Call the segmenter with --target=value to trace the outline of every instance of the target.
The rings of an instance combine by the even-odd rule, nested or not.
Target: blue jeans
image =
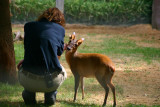
[[[32,105],[36,104],[36,93],[35,92],[31,92],[27,90],[24,89],[23,93],[22,91],[22,96],[24,101],[26,105]],[[50,92],[44,93],[45,103],[47,105],[54,105],[55,104],[57,91],[54,91]]]

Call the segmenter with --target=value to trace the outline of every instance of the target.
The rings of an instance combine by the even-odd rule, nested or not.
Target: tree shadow
[[[14,107],[18,107],[25,106],[24,102],[20,101],[15,102],[4,100],[5,101],[0,101],[0,107],[10,107],[10,106]]]
[[[19,101],[15,102],[4,100],[5,101],[0,101],[0,107],[52,107],[48,105],[48,106],[43,103],[43,101],[38,101],[36,105],[24,105],[26,104],[22,101]],[[101,105],[91,104],[83,104],[75,102],[63,100],[56,100],[56,103],[58,102],[58,103],[63,104],[66,106],[78,106],[83,107],[81,106],[86,107],[98,107]],[[55,103],[55,107],[56,105]]]
[[[49,106],[48,106],[43,103],[43,101],[38,101],[37,104],[33,105],[24,105],[26,104],[22,101],[19,101],[15,102],[4,100],[6,101],[0,101],[0,107],[51,107]]]
[[[62,103],[68,106],[74,106],[78,107],[76,106],[81,107],[100,107],[100,105],[92,104],[86,104],[88,103],[83,104],[71,101],[61,100],[57,100],[57,102]]]
[[[93,90],[98,92],[101,91],[101,92],[104,91],[103,87],[100,85],[96,79],[97,78],[84,78],[84,86],[86,91],[90,92],[94,91]],[[67,78],[67,82],[65,81],[60,88],[71,89],[67,91],[72,92],[74,91],[74,82],[70,83],[72,82],[68,82],[70,81],[74,81],[74,77],[73,76],[69,78]],[[79,90],[81,90],[81,84],[79,84]]]

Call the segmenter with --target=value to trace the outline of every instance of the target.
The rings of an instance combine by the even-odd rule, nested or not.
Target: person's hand
[[[64,46],[64,50],[68,49],[67,48],[67,44],[65,42]]]
[[[18,70],[19,70],[22,65],[22,64],[24,60],[21,60],[18,64],[17,66]]]

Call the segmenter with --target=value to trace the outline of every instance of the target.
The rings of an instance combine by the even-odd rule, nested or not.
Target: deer
[[[70,35],[68,44],[66,44],[65,57],[68,64],[74,76],[75,85],[74,88],[74,97],[73,102],[75,102],[77,94],[78,86],[79,88],[79,84],[81,81],[82,99],[84,99],[84,77],[89,78],[96,78],[97,80],[100,84],[105,90],[105,96],[104,101],[102,106],[105,106],[106,104],[109,91],[109,87],[111,88],[113,95],[113,107],[117,106],[116,105],[116,102],[115,87],[112,82],[112,78],[115,72],[115,68],[113,63],[110,58],[105,55],[97,53],[78,53],[77,50],[80,45],[84,40],[84,38],[83,38],[76,40],[75,32],[71,35]]]

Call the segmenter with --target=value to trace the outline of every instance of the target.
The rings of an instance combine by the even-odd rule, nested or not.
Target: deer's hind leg
[[[104,77],[98,76],[96,76],[96,78],[101,85],[105,90],[105,96],[103,104],[104,107],[106,104],[109,91],[109,88]]]
[[[115,87],[111,81],[108,83],[108,84],[111,89],[113,94],[113,99],[114,101],[113,104],[114,102],[113,107],[117,106],[116,105],[116,98],[115,91]]]
[[[111,88],[113,95],[113,107],[117,106],[116,105],[116,98],[115,91],[115,87],[112,82],[113,73],[111,73],[106,75],[105,76],[107,85]]]

